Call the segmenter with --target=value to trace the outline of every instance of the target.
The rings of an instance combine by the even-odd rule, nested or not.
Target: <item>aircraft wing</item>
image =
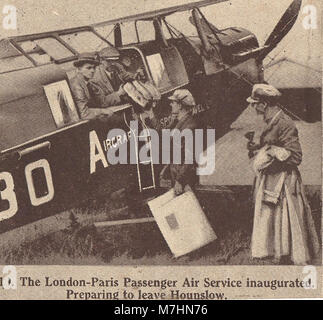
[[[178,12],[188,11],[196,7],[203,7],[216,4],[227,1],[229,0],[203,0],[201,1],[197,1],[186,4],[175,6],[170,7],[143,13],[129,16],[117,19],[102,22],[91,25],[94,27],[98,27],[106,25],[112,25],[112,24],[128,22],[139,20],[150,20],[156,17],[161,16],[166,16]]]

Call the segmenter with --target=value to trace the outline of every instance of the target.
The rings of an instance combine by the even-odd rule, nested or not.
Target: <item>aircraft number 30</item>
[[[46,159],[41,159],[34,162],[28,164],[25,168],[25,176],[29,195],[30,201],[33,206],[38,206],[48,202],[52,200],[54,196],[54,189],[51,171],[49,163]],[[14,186],[14,181],[12,176],[10,172],[0,172],[0,182],[5,183],[5,188],[0,191],[0,195],[1,201],[7,201],[9,205],[8,209],[0,212],[0,221],[8,219],[12,217],[17,213],[18,209],[18,205],[15,191]],[[47,186],[48,191],[45,195],[37,196],[32,175],[33,171],[39,168],[43,170]]]

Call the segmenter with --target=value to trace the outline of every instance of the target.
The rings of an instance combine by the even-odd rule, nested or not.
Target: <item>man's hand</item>
[[[253,158],[256,154],[255,151],[259,149],[260,147],[259,145],[251,141],[250,140],[247,144],[248,154],[249,159]]]
[[[104,122],[106,120],[110,118],[114,113],[112,110],[106,109],[100,109],[100,113],[96,115],[96,119]]]
[[[138,68],[135,74],[135,79],[140,80],[145,78],[144,70],[141,66],[140,68]]]
[[[181,184],[177,181],[175,181],[174,189],[175,193],[176,197],[177,196],[183,193],[183,188],[182,184]]]
[[[159,175],[159,178],[160,180],[165,179],[165,177],[164,179],[165,173],[168,167],[168,165],[167,165],[165,166],[164,166]]]
[[[250,140],[247,144],[247,149],[250,151],[254,151],[260,148],[261,147],[257,144],[251,141]]]
[[[114,113],[111,109],[107,108],[102,110],[103,115],[109,116],[109,117],[113,115]]]

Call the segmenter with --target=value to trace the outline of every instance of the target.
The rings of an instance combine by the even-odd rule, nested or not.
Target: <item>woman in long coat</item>
[[[306,264],[319,252],[319,243],[310,208],[306,199],[300,173],[297,167],[302,162],[302,152],[297,129],[292,119],[283,112],[276,104],[281,93],[275,88],[265,84],[258,84],[254,86],[252,94],[247,101],[254,106],[258,114],[262,114],[266,124],[260,138],[260,144],[248,143],[248,149],[252,151],[258,150],[254,160],[254,169],[256,173],[255,191],[254,193],[255,207],[251,248],[252,258],[262,258],[273,256],[277,259],[287,256],[296,264]]]

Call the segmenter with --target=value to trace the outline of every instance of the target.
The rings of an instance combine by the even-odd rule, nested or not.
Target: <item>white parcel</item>
[[[204,213],[195,195],[192,191],[188,191],[179,196],[175,196],[174,189],[171,189],[166,193],[148,202],[150,208],[160,230],[174,256],[177,257],[187,254],[213,241],[217,238]]]

